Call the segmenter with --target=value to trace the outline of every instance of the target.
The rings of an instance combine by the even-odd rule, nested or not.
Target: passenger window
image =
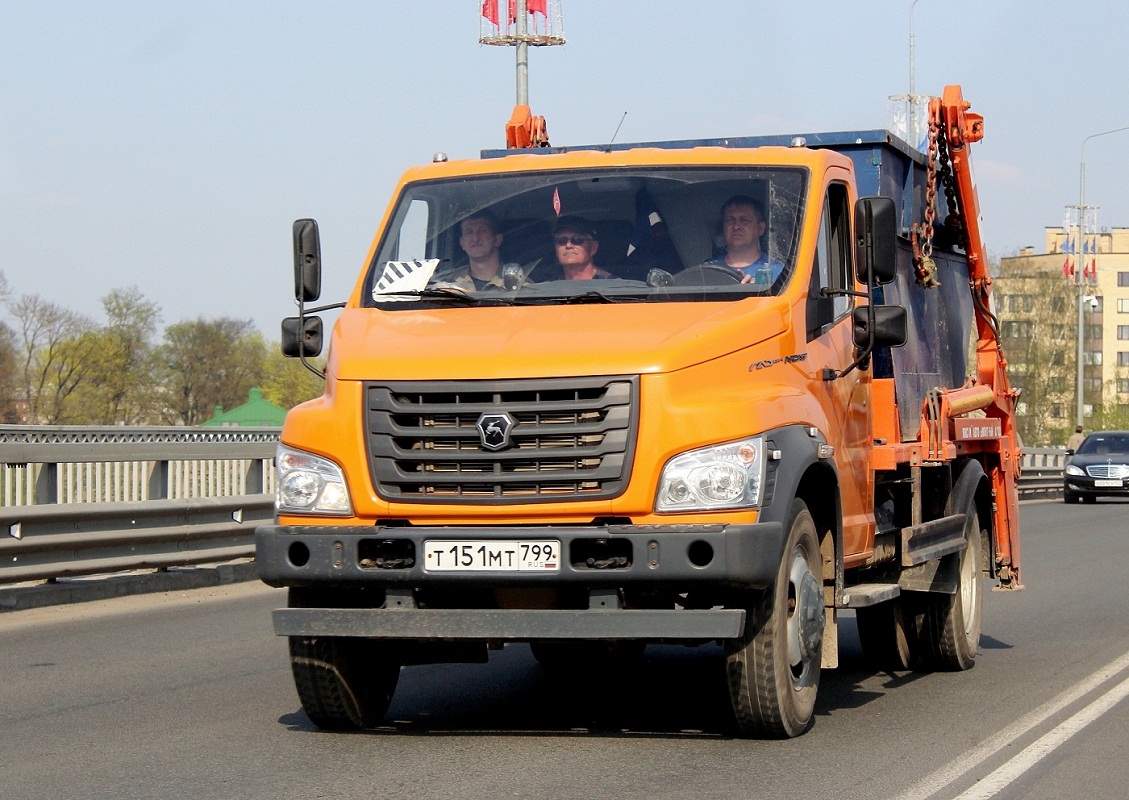
[[[836,293],[829,296],[823,294],[825,288],[831,292],[839,292],[850,289],[851,259],[848,192],[845,184],[833,183],[828,188],[827,197],[822,211],[815,259],[807,306],[808,322],[807,326],[808,342],[819,336],[850,311],[853,306],[853,299],[847,295]]]

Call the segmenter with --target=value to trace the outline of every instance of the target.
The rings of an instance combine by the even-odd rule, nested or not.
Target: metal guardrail
[[[0,425],[0,584],[143,569],[225,562],[254,556],[253,527],[272,518],[274,498],[273,458],[279,435],[278,428],[146,428]]]
[[[1022,448],[1022,470],[1018,485],[1020,499],[1031,499],[1061,497],[1063,490],[1063,474],[1066,458],[1065,448],[1026,448]]]
[[[159,569],[253,558],[253,527],[272,518],[274,481],[273,457],[280,430],[272,428],[145,428],[48,426],[24,427],[0,425],[0,585],[149,568]],[[1061,496],[1065,451],[1060,448],[1024,448],[1019,492],[1022,499]]]

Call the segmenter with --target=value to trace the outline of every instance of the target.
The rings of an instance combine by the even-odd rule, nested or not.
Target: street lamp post
[[[1084,335],[1085,282],[1083,272],[1084,255],[1082,251],[1083,244],[1085,209],[1085,146],[1090,139],[1128,130],[1129,126],[1089,135],[1083,139],[1080,152],[1080,171],[1077,236],[1075,247],[1076,254],[1083,254],[1081,260],[1076,261],[1075,272],[1077,291],[1077,364],[1076,387],[1076,424],[1081,427],[1084,423]]]

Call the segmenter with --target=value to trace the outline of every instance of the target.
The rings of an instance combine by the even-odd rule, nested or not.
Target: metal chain
[[[935,276],[936,266],[932,258],[932,250],[935,215],[937,171],[937,162],[940,148],[939,140],[943,138],[943,132],[935,119],[930,119],[928,134],[928,159],[925,196],[924,219],[922,224],[915,223],[911,227],[911,242],[913,247],[916,282],[925,288],[931,288],[940,285]]]

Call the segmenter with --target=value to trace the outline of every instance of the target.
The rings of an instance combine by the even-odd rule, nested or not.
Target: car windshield
[[[1129,432],[1123,433],[1093,433],[1085,439],[1076,452],[1081,455],[1105,455],[1110,454],[1129,455]]]
[[[364,304],[394,310],[430,305],[727,301],[780,293],[794,272],[808,177],[805,168],[636,168],[530,172],[409,183],[397,203],[367,274]]]

